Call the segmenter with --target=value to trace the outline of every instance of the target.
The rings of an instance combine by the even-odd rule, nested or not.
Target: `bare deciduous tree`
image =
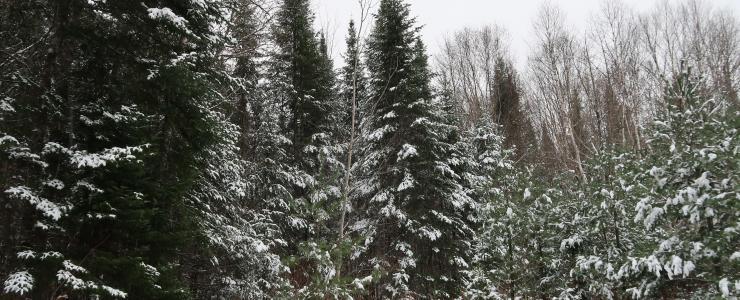
[[[526,81],[526,105],[531,108],[531,118],[536,122],[536,128],[542,128],[542,135],[550,138],[555,153],[562,165],[577,168],[583,179],[586,175],[580,170],[581,158],[601,147],[611,145],[641,149],[645,144],[641,132],[663,107],[663,92],[667,82],[682,70],[683,65],[691,66],[697,73],[706,74],[706,86],[728,105],[738,106],[738,84],[740,75],[740,27],[737,20],[732,14],[719,10],[700,0],[686,0],[678,2],[662,2],[647,14],[639,15],[620,1],[603,1],[600,10],[583,36],[574,35],[566,29],[562,12],[551,4],[544,4],[535,25],[536,40],[528,62]]]
[[[479,29],[466,28],[453,34],[445,39],[441,55],[436,58],[436,70],[440,74],[437,84],[447,92],[453,103],[455,111],[462,123],[462,128],[468,128],[475,124],[480,118],[485,117],[493,118],[496,102],[494,95],[494,74],[499,61],[508,60],[508,54],[505,31],[497,26],[486,26]]]
[[[582,166],[582,150],[584,146],[583,138],[585,134],[583,128],[581,103],[578,92],[578,80],[576,66],[577,47],[575,37],[566,30],[564,17],[562,11],[549,3],[545,3],[540,9],[538,20],[534,26],[536,37],[535,49],[529,59],[528,74],[528,100],[535,110],[534,120],[547,132],[540,133],[552,139],[556,153],[564,165],[575,166],[582,180],[586,181],[586,175]]]

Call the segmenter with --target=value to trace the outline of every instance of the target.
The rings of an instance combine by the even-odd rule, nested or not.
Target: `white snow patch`
[[[4,99],[0,100],[0,111],[5,112],[15,112],[15,110],[13,106],[10,104],[13,102],[11,98],[7,97]]]
[[[16,187],[12,187],[5,191],[5,193],[10,195],[11,197],[29,202],[31,205],[35,206],[37,210],[41,211],[43,215],[48,217],[55,221],[57,221],[62,217],[64,209],[58,205],[46,199],[39,197],[28,188],[24,186],[20,186]]]
[[[158,277],[160,276],[160,272],[153,266],[147,264],[143,262],[140,262],[140,265],[148,276],[151,277]]]
[[[740,252],[734,252],[730,257],[730,261],[740,260]]]
[[[106,149],[100,153],[93,153],[89,154],[84,151],[75,153],[71,158],[71,163],[79,168],[87,167],[92,168],[97,168],[106,166],[110,162],[114,162],[126,160],[133,160],[136,158],[133,154],[143,152],[143,147],[127,147],[123,148],[117,147],[112,147],[114,148]]]
[[[64,260],[66,261],[63,261],[63,265],[65,269],[65,270],[73,272],[83,273],[87,273],[87,270],[84,268],[75,264],[68,260]]]
[[[416,183],[416,182],[410,173],[406,173],[403,180],[399,185],[397,189],[400,192],[408,189],[413,187]]]
[[[17,253],[17,257],[21,259],[31,259],[36,257],[36,255],[34,251],[29,250],[25,250]]]
[[[372,141],[378,141],[382,139],[385,135],[395,130],[395,128],[389,125],[386,125],[381,128],[377,129],[371,133],[366,137],[367,140]]]
[[[506,215],[510,218],[514,215],[514,213],[511,207],[507,207]]]
[[[729,287],[730,283],[728,279],[727,278],[723,278],[719,281],[718,285],[721,292],[724,298],[728,298],[730,295],[730,291]]]
[[[408,144],[403,144],[402,149],[398,152],[397,157],[398,155],[398,161],[404,160],[410,157],[414,157],[418,156],[418,153],[416,148],[412,145]]]
[[[29,272],[25,271],[21,271],[9,275],[4,284],[4,293],[22,295],[29,292],[33,287],[34,279]]]
[[[390,119],[396,117],[396,115],[395,111],[390,111],[392,112],[389,112],[380,118],[380,119],[384,120],[386,119]]]
[[[4,144],[18,144],[18,140],[17,139],[13,137],[8,135],[3,135],[5,136],[0,137],[0,146]]]
[[[696,179],[694,182],[695,185],[699,188],[711,189],[710,181],[708,179],[708,172],[704,172],[701,177]]]
[[[420,229],[421,236],[425,237],[431,241],[434,241],[440,238],[442,235],[441,231],[435,228],[432,228],[428,226],[425,226]]]
[[[43,183],[44,185],[52,188],[57,190],[61,190],[64,189],[65,186],[63,182],[57,179],[51,179],[53,180],[49,180]]]
[[[168,6],[163,8],[148,8],[147,11],[150,18],[155,20],[162,19],[170,22],[174,25],[181,29],[187,30],[187,20],[184,18],[175,14]]]

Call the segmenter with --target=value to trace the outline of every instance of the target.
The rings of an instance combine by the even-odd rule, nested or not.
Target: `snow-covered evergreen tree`
[[[313,29],[313,14],[310,9],[310,2],[306,0],[283,0],[280,5],[273,28],[272,39],[275,49],[270,53],[271,58],[268,77],[271,82],[274,94],[288,111],[283,124],[286,135],[292,141],[291,156],[294,164],[310,174],[316,173],[320,166],[318,149],[330,141],[332,125],[332,111],[335,99],[334,92],[334,76],[331,62],[317,35]],[[305,186],[300,189],[310,188]]]
[[[223,297],[245,299],[260,299],[269,298],[272,293],[285,287],[285,283],[280,276],[286,271],[279,257],[274,251],[282,243],[279,229],[273,219],[274,209],[248,197],[251,183],[246,180],[245,175],[250,173],[244,169],[251,165],[239,157],[239,134],[237,126],[227,121],[223,115],[217,112],[212,112],[208,119],[214,123],[213,134],[219,138],[200,158],[205,167],[189,197],[189,202],[196,211],[195,216],[200,220],[199,225],[207,245],[192,258],[191,285],[195,298]]]
[[[482,201],[480,216],[482,224],[475,245],[474,267],[467,296],[476,299],[486,299],[547,298],[558,297],[568,294],[563,285],[567,280],[567,273],[563,266],[563,255],[560,250],[563,229],[568,225],[562,221],[569,214],[568,196],[559,185],[545,184],[545,177],[532,168],[515,166],[510,158],[511,150],[502,149],[502,137],[495,131],[493,126],[484,124],[477,127],[472,143],[477,149],[478,173],[475,188]],[[549,182],[557,182],[562,179],[554,178]]]
[[[217,297],[248,299],[260,299],[269,298],[288,286],[282,276],[286,269],[276,252],[285,243],[276,222],[280,213],[280,200],[268,193],[257,193],[256,184],[276,177],[259,172],[268,159],[263,154],[280,148],[279,139],[270,139],[271,144],[259,139],[273,136],[256,134],[262,127],[261,121],[265,116],[261,112],[267,101],[259,85],[262,52],[258,48],[265,34],[259,25],[265,17],[260,14],[256,3],[230,0],[221,2],[222,9],[228,9],[230,14],[219,23],[223,28],[229,28],[222,51],[226,60],[213,69],[218,74],[212,84],[215,99],[207,117],[215,140],[198,159],[203,169],[188,198],[190,204],[194,209],[194,216],[199,219],[199,234],[205,242],[192,246],[193,253],[184,262],[188,270],[186,274],[193,298],[201,299]]]
[[[570,212],[568,229],[561,246],[561,251],[576,256],[575,262],[569,264],[569,275],[573,288],[569,293],[583,298],[594,297],[603,297],[609,299],[618,299],[628,297],[625,291],[625,284],[619,272],[620,267],[632,253],[635,246],[644,236],[634,222],[634,208],[639,199],[639,195],[644,189],[640,172],[641,159],[637,153],[611,149],[603,149],[584,164],[589,175],[589,182],[579,185],[574,196],[573,210]]]
[[[357,128],[362,122],[362,118],[368,100],[367,81],[365,65],[362,60],[360,45],[357,29],[354,21],[350,21],[346,41],[346,51],[343,55],[345,65],[339,70],[339,95],[341,99],[341,105],[343,108],[343,127],[345,134],[345,139],[349,138],[352,121],[353,105],[355,112],[355,119],[354,126]]]
[[[465,174],[472,189],[474,197],[478,198],[481,204],[479,215],[482,225],[477,233],[479,238],[473,245],[475,254],[473,258],[473,267],[470,273],[470,280],[466,296],[475,299],[492,299],[501,298],[498,288],[500,278],[493,276],[495,271],[492,262],[493,256],[498,257],[497,246],[499,242],[496,238],[500,232],[495,232],[490,222],[494,222],[494,208],[491,206],[500,202],[494,198],[502,192],[497,186],[502,180],[505,175],[511,173],[513,167],[512,163],[508,158],[507,153],[503,148],[503,137],[497,133],[497,126],[490,120],[483,119],[466,135],[461,144],[463,145],[470,163],[473,167]],[[497,269],[504,269],[497,265]]]
[[[290,279],[297,291],[296,297],[316,297],[339,293],[341,289],[335,290],[333,258],[338,250],[336,243],[326,241],[328,237],[335,237],[336,222],[344,168],[341,156],[344,150],[341,144],[342,109],[340,99],[336,96],[335,75],[324,37],[316,34],[313,28],[313,14],[310,9],[310,2],[306,0],[286,0],[281,2],[272,31],[272,47],[267,68],[267,96],[280,114],[264,122],[279,122],[279,131],[275,132],[283,137],[285,152],[281,159],[273,162],[281,164],[281,176],[279,180],[285,204],[282,220],[279,221],[286,243],[283,253],[291,268]]]
[[[359,164],[360,173],[356,189],[355,210],[361,217],[354,225],[365,239],[365,246],[357,255],[358,263],[377,276],[374,297],[390,297],[445,298],[459,296],[464,288],[465,272],[470,263],[470,247],[474,232],[470,217],[476,205],[463,186],[460,169],[450,158],[456,157],[454,126],[448,124],[439,102],[433,99],[429,83],[431,75],[427,65],[427,57],[407,5],[398,0],[383,0],[380,6],[368,44],[367,64],[370,72],[371,111],[367,117],[362,139],[363,156]]]
[[[623,276],[638,280],[629,290],[634,298],[649,297],[718,297],[729,298],[736,297],[740,288],[740,254],[737,246],[740,242],[738,173],[740,144],[738,144],[739,117],[736,113],[722,110],[722,103],[703,91],[701,79],[692,77],[688,71],[679,75],[668,91],[666,99],[667,111],[656,120],[649,143],[652,149],[645,161],[644,171],[647,190],[635,207],[636,215],[634,220],[644,226],[644,237],[636,246],[629,260],[619,271]]]
[[[210,25],[220,16],[213,2],[158,1],[154,2],[66,1],[37,1],[37,5],[26,7],[31,16],[44,16],[28,24],[37,28],[33,42],[24,45],[27,51],[41,53],[32,64],[19,66],[8,78],[13,84],[2,89],[3,101],[15,104],[4,117],[1,159],[6,171],[1,175],[3,203],[13,203],[14,239],[4,243],[13,253],[3,292],[41,299],[62,297],[149,298],[169,299],[187,296],[179,252],[194,240],[197,227],[186,203],[187,196],[199,176],[198,158],[214,140],[207,109],[214,99],[208,89],[208,78],[220,40]],[[37,120],[33,127],[11,120]],[[2,8],[14,9],[14,4]]]

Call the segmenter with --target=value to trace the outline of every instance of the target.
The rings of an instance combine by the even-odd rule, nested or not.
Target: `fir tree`
[[[11,74],[15,86],[2,92],[21,108],[10,112],[13,118],[40,120],[32,130],[13,122],[3,127],[2,164],[10,167],[10,176],[3,180],[3,196],[20,204],[11,219],[21,220],[18,230],[26,237],[10,243],[15,258],[10,264],[14,270],[5,282],[4,292],[42,299],[61,297],[148,298],[168,299],[187,296],[178,252],[195,240],[197,225],[186,199],[197,179],[202,166],[198,158],[215,140],[207,109],[217,101],[208,88],[208,78],[219,39],[209,23],[219,17],[212,3],[164,1],[145,2],[66,1],[42,1],[28,10],[50,17],[32,25],[50,29],[48,40],[35,35],[37,42],[26,46],[46,53],[39,63]]]
[[[431,76],[422,44],[407,5],[397,0],[384,0],[380,4],[373,31],[368,42],[368,65],[371,80],[370,91],[373,98],[372,113],[368,115],[363,140],[363,158],[359,166],[361,175],[357,189],[356,211],[363,213],[355,228],[361,228],[367,245],[360,257],[366,259],[362,263],[379,275],[375,297],[400,297],[447,298],[461,295],[465,278],[464,272],[470,264],[470,242],[474,234],[470,216],[475,204],[463,186],[460,167],[452,158],[460,156],[455,145],[454,126],[446,123],[445,115],[432,97],[429,81]]]
[[[275,85],[283,85],[278,87],[278,95],[284,103],[290,114],[284,127],[292,143],[292,155],[294,162],[309,173],[314,173],[319,167],[315,152],[305,148],[309,146],[315,146],[316,135],[325,134],[329,128],[333,91],[333,77],[331,63],[321,45],[313,29],[313,16],[310,10],[310,2],[306,0],[285,0],[281,4],[273,31],[273,39],[277,49],[270,66],[270,72]],[[313,154],[313,158],[307,154],[306,150]]]
[[[291,281],[296,287],[313,292],[315,288],[322,289],[325,283],[321,278],[333,279],[323,271],[334,267],[324,265],[323,253],[331,252],[334,245],[321,242],[322,237],[334,235],[334,213],[340,194],[339,186],[343,175],[343,166],[340,160],[341,148],[338,143],[340,136],[338,130],[341,120],[341,112],[335,90],[335,75],[324,37],[316,34],[313,28],[313,16],[310,10],[310,2],[306,0],[286,0],[281,3],[271,37],[275,47],[270,59],[268,69],[270,82],[267,87],[270,97],[277,99],[277,105],[282,107],[281,116],[275,119],[282,120],[280,134],[289,139],[285,154],[279,162],[283,167],[278,174],[290,174],[279,180],[286,205],[280,225],[283,229],[287,247],[283,253],[291,265]]]
[[[535,138],[532,126],[522,110],[521,95],[518,79],[511,63],[502,58],[498,58],[494,72],[493,94],[496,101],[492,114],[496,123],[501,125],[503,134],[505,138],[504,148],[516,148],[515,155],[515,161],[523,157],[529,156],[535,141]]]
[[[351,126],[357,126],[362,123],[362,113],[367,102],[367,82],[365,72],[365,67],[360,56],[359,41],[354,21],[350,21],[348,32],[346,39],[346,51],[343,56],[345,64],[339,71],[339,77],[341,80],[339,86],[340,90],[339,95],[342,101],[341,105],[344,109],[343,130],[348,132]],[[354,124],[352,124],[352,119],[353,109],[354,107],[355,117]],[[345,134],[349,137],[349,132]]]
[[[279,204],[271,194],[255,194],[255,184],[270,180],[267,176],[261,177],[259,171],[267,159],[263,156],[265,143],[256,138],[265,136],[257,134],[264,125],[260,123],[265,114],[261,110],[269,106],[259,87],[261,51],[258,46],[264,35],[259,25],[261,17],[254,2],[226,1],[222,4],[232,12],[223,22],[229,29],[221,52],[230,54],[213,69],[218,75],[212,87],[218,91],[220,105],[211,109],[208,118],[213,124],[212,133],[216,140],[198,159],[205,166],[189,196],[189,202],[196,210],[196,215],[200,220],[198,237],[205,241],[194,245],[183,264],[193,298],[200,299],[219,297],[246,299],[261,299],[276,295],[275,291],[283,290],[287,285],[282,277],[285,267],[276,252],[284,242],[275,221],[280,211],[273,204]]]
[[[264,58],[260,44],[265,38],[265,33],[260,28],[260,17],[255,10],[259,9],[250,3],[245,3],[233,0],[230,7],[232,15],[227,24],[231,35],[231,43],[227,43],[224,52],[228,52],[235,57],[233,71],[227,67],[228,60],[219,68],[224,70],[226,82],[224,94],[231,95],[234,99],[226,109],[232,117],[232,122],[239,127],[239,151],[242,159],[250,159],[256,154],[254,137],[263,107],[262,103],[265,99],[260,96],[259,81],[263,74],[260,72],[263,67],[259,60]]]
[[[199,220],[199,234],[205,242],[201,244],[196,244],[193,251],[185,260],[186,269],[193,298],[200,299],[216,297],[223,297],[245,299],[255,299],[268,298],[275,291],[285,287],[285,283],[281,276],[285,269],[279,257],[274,251],[280,244],[280,233],[273,219],[276,209],[261,202],[272,198],[246,198],[255,196],[249,192],[251,183],[247,181],[247,175],[252,174],[245,169],[252,165],[240,158],[240,153],[238,145],[239,135],[238,127],[230,122],[219,112],[212,112],[209,117],[215,123],[213,135],[219,138],[199,159],[206,165],[188,198],[189,202],[196,210],[196,216]]]
[[[562,232],[568,223],[562,221],[571,211],[568,207],[569,196],[558,184],[559,178],[549,178],[549,184],[544,184],[545,180],[531,167],[517,168],[511,159],[512,155],[511,150],[503,150],[503,139],[492,124],[483,123],[477,127],[469,143],[474,146],[474,154],[477,164],[474,188],[481,200],[480,216],[482,225],[478,231],[478,237],[474,244],[475,253],[470,285],[465,295],[475,299],[503,298],[507,299],[526,298],[550,298],[567,296],[569,291],[563,288],[568,277],[561,266],[564,256],[560,249],[563,238]]]

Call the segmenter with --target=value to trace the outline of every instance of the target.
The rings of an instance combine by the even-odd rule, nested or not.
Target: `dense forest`
[[[333,59],[325,28],[317,27],[310,0],[0,0],[0,299],[682,299],[738,299],[740,287],[740,18],[701,0],[666,1],[643,13],[617,1],[603,1],[588,28],[570,30],[564,12],[554,3],[543,3],[533,24],[535,34],[524,64],[515,63],[505,27],[453,28],[438,51],[427,50],[411,5],[402,0],[359,0],[357,17],[350,23],[341,57]]]

